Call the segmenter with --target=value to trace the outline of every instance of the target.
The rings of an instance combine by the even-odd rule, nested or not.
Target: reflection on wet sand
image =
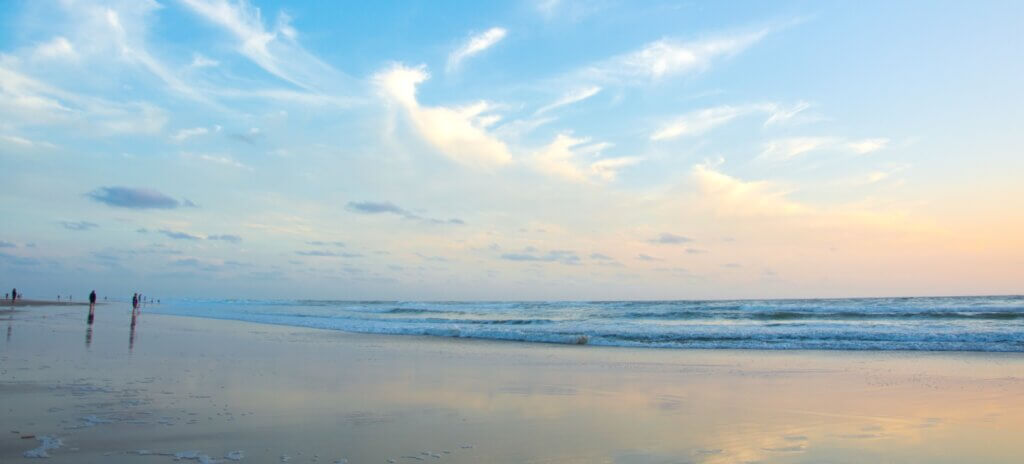
[[[104,462],[103,453],[151,448],[169,452],[199,449],[212,454],[241,448],[252,462],[277,462],[282,455],[346,458],[351,462],[402,462],[402,456],[443,457],[442,463],[509,462],[558,463],[608,462],[639,464],[674,462],[1012,462],[1024,453],[1018,430],[1024,429],[1024,357],[1012,354],[701,351],[531,345],[413,337],[368,336],[221,321],[149,315],[146,348],[128,358],[121,345],[100,344],[71,358],[65,335],[79,332],[80,312],[66,331],[57,317],[19,325],[20,336],[6,350],[22,381],[36,380],[47,397],[30,403],[11,396],[8,424],[19,425],[47,416],[70,443],[97,443],[94,448],[60,449],[69,462]],[[0,434],[0,460],[19,458],[25,444]],[[140,314],[132,311],[127,335],[119,324],[103,333],[128,336],[131,351]],[[80,422],[84,406],[93,413],[84,429],[65,429],[59,421]],[[58,394],[62,388],[73,388],[77,394]],[[31,370],[41,362],[53,368]]]
[[[85,340],[86,348],[92,347],[91,346],[93,335],[93,329],[91,325],[87,325],[86,337]]]
[[[129,338],[129,353],[133,350],[136,332],[136,325],[139,312],[138,308],[134,308],[131,313],[130,331]]]

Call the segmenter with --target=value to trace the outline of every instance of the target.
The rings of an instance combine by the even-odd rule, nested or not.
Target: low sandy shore
[[[898,462],[1020,462],[1024,456],[1024,355],[967,353],[705,351],[636,349],[509,343],[434,338],[373,336],[141,313],[133,329],[127,303],[98,306],[94,325],[86,325],[87,307],[36,307],[0,314],[0,399],[0,462],[30,462],[26,455],[47,454],[53,463],[173,463],[177,457],[202,462],[236,459],[247,462],[452,463]]]
[[[13,301],[9,299],[0,300],[0,309],[16,307],[28,307],[51,306],[88,306],[89,302],[59,301],[33,300],[24,300],[19,298],[18,300]],[[105,304],[98,301],[97,305]]]

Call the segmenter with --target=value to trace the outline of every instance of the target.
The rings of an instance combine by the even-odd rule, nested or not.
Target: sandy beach
[[[128,304],[99,305],[93,326],[86,325],[87,308],[74,306],[37,306],[7,309],[0,317],[5,338],[0,347],[0,462],[31,462],[29,456],[46,454],[53,463],[171,463],[177,459],[201,462],[504,463],[853,462],[1019,462],[1024,454],[1019,432],[1024,426],[1024,358],[1021,354],[900,352],[683,350],[615,348],[360,334],[150,314],[144,308],[132,331]]]

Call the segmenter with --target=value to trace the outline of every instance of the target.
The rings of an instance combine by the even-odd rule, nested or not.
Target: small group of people
[[[16,288],[12,288],[12,290],[9,294],[5,293],[4,297],[5,301],[9,299],[12,303],[16,301],[19,298],[23,296],[17,292]]]

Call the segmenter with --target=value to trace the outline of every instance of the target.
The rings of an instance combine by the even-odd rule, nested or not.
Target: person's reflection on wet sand
[[[129,347],[130,352],[133,348],[136,330],[136,326],[138,313],[138,310],[134,309],[133,308],[132,312],[130,328]]]
[[[88,349],[91,345],[93,332],[93,328],[90,324],[87,328],[86,337],[86,346]]]
[[[9,322],[7,327],[6,336],[6,342],[9,342],[12,334],[12,327],[11,322]]]

